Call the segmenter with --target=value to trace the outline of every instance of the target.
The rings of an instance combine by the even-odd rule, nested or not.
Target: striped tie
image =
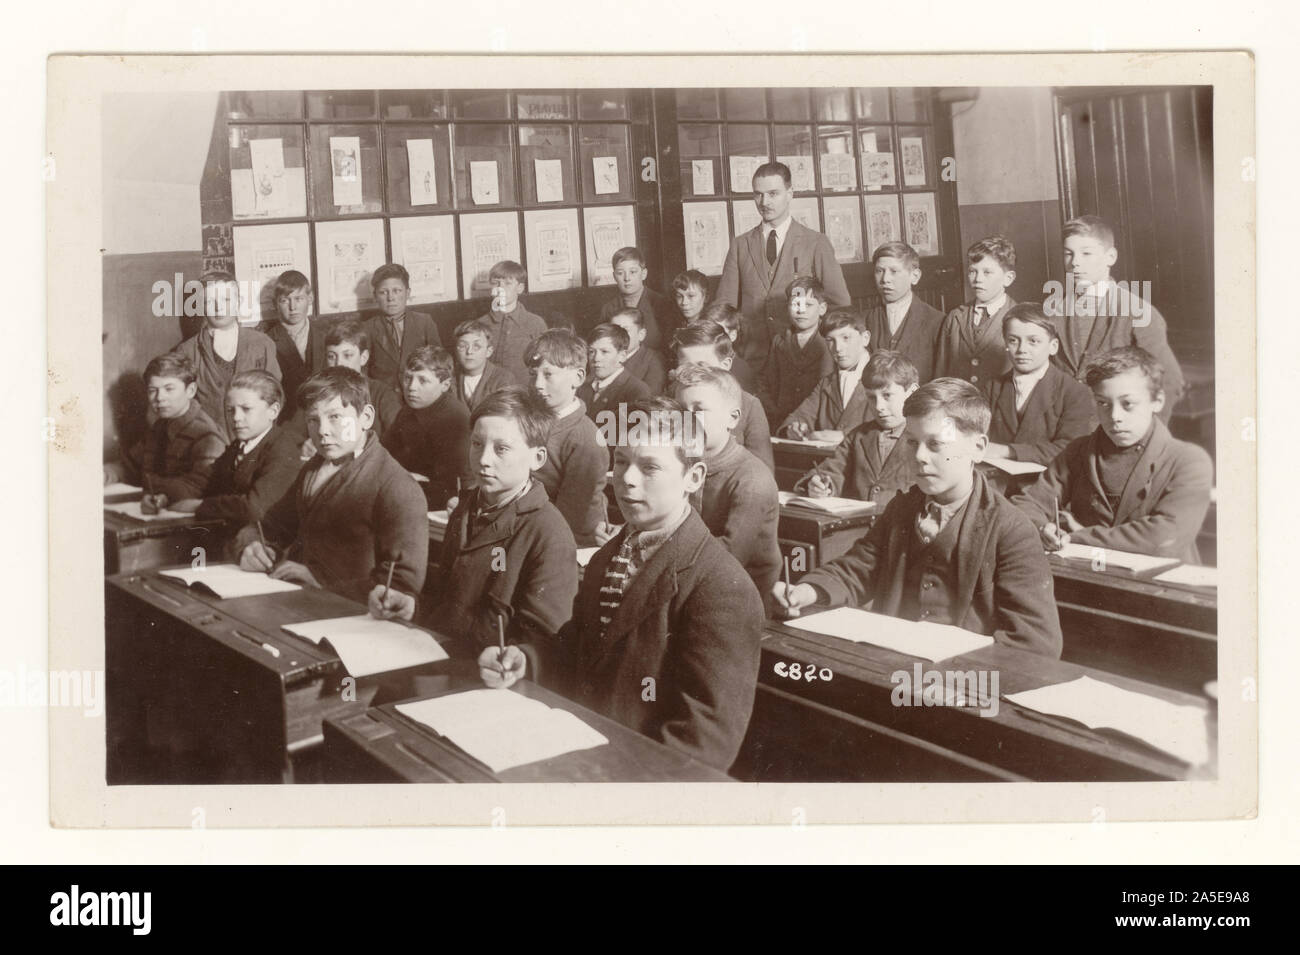
[[[629,533],[607,567],[600,588],[600,633],[603,638],[607,627],[621,603],[630,579],[630,570],[633,548],[633,534]]]

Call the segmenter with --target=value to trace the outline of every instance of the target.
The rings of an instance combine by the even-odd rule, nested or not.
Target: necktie
[[[984,316],[985,310],[983,306],[976,306],[973,313],[972,321],[973,327],[978,328]]]
[[[771,229],[768,233],[766,245],[766,258],[769,266],[774,266],[777,260],[777,239],[775,229]]]
[[[403,321],[399,320],[392,320],[390,324],[393,337],[398,350],[400,351],[402,344]]]
[[[939,522],[941,514],[941,507],[936,503],[931,501],[926,504],[923,514],[918,516],[916,527],[923,543],[928,544],[937,536],[940,530]]]
[[[234,467],[237,469],[241,464],[245,457],[245,451],[246,441],[239,441],[236,455],[234,461]]]
[[[603,638],[605,630],[622,601],[630,579],[630,568],[633,549],[633,533],[628,533],[615,556],[611,559],[603,578],[599,596],[600,610],[600,632]]]

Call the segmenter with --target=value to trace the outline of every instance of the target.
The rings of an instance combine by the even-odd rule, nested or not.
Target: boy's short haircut
[[[874,267],[882,258],[894,258],[902,261],[908,269],[919,269],[921,263],[920,256],[914,248],[905,242],[899,241],[890,241],[879,246],[872,255],[871,261]]]
[[[1059,340],[1059,332],[1053,321],[1045,315],[1040,305],[1030,302],[1022,302],[1013,306],[1004,317],[1002,324],[1004,336],[1009,323],[1013,320],[1037,326],[1048,334],[1050,340]]]
[[[1115,248],[1115,233],[1110,224],[1100,217],[1093,215],[1083,215],[1067,221],[1063,227],[1062,235],[1063,239],[1073,236],[1082,236],[1098,239],[1106,248]]]
[[[556,417],[539,398],[529,390],[516,386],[509,386],[491,393],[480,402],[471,414],[470,423],[471,430],[478,420],[485,417],[497,417],[515,421],[529,448],[546,447]]]
[[[967,260],[969,264],[974,264],[986,257],[992,258],[1006,271],[1014,270],[1016,263],[1016,252],[1013,244],[1002,235],[993,235],[980,239],[971,245],[967,252]]]
[[[317,404],[337,397],[345,407],[352,407],[359,413],[371,402],[367,379],[361,373],[343,366],[335,366],[321,371],[304,381],[297,391],[297,405],[307,412]]]
[[[616,251],[611,258],[611,269],[617,269],[624,261],[633,261],[643,268],[647,268],[645,257],[641,251],[635,247],[623,247]]]
[[[236,389],[248,390],[257,394],[267,405],[278,404],[284,409],[284,392],[280,380],[265,370],[259,369],[253,369],[234,375],[227,388],[227,393]]]
[[[471,335],[482,335],[490,346],[492,342],[492,330],[486,323],[478,319],[473,319],[460,322],[454,330],[453,340],[458,341],[463,337]]]
[[[1094,389],[1102,382],[1134,369],[1140,370],[1148,380],[1151,398],[1158,398],[1163,392],[1164,368],[1147,350],[1134,346],[1124,346],[1105,353],[1089,365],[1085,373],[1085,383],[1090,389]]]
[[[764,163],[757,168],[753,174],[752,181],[756,181],[761,178],[780,175],[786,188],[791,188],[792,182],[792,176],[790,168],[782,162],[769,161]]]
[[[193,364],[186,356],[174,352],[170,352],[155,357],[147,364],[142,376],[146,384],[153,378],[173,378],[181,380],[183,384],[187,385],[195,383],[197,379],[196,371]]]
[[[514,280],[521,284],[526,284],[527,278],[527,271],[518,263],[512,260],[502,260],[495,263],[489,271],[489,282],[493,280]]]
[[[723,327],[729,334],[740,330],[741,312],[735,307],[726,302],[718,301],[707,306],[695,321],[700,322],[713,322]]]
[[[611,323],[602,323],[594,328],[587,339],[589,345],[593,345],[601,339],[608,339],[618,351],[626,352],[630,346],[630,337],[625,329]]]
[[[686,387],[709,386],[717,388],[738,410],[741,405],[743,391],[737,381],[728,371],[698,362],[679,365],[673,376],[673,396],[680,401],[680,394]]]
[[[371,346],[370,337],[361,320],[352,318],[335,321],[328,329],[325,336],[324,343],[327,348],[344,344],[352,344],[361,352],[369,351]]]
[[[845,327],[851,327],[860,332],[866,332],[866,320],[862,313],[855,309],[847,307],[838,307],[829,311],[822,321],[821,330],[824,336],[829,335],[832,331]]]
[[[224,269],[212,269],[203,273],[201,278],[202,284],[206,286],[210,284],[221,282],[235,282],[237,281],[233,273]]]
[[[376,289],[385,281],[391,279],[399,279],[406,288],[410,289],[410,280],[409,273],[404,266],[394,263],[387,263],[377,268],[371,278],[371,287]]]
[[[953,422],[957,429],[967,435],[987,434],[992,415],[989,404],[974,385],[964,380],[951,377],[940,377],[921,385],[904,403],[904,417],[923,417],[937,411]]]
[[[684,470],[704,459],[703,431],[697,426],[693,415],[674,399],[663,396],[651,396],[635,400],[629,406],[627,435],[642,434],[650,438],[651,442],[671,445],[675,450]]]
[[[525,353],[524,360],[526,368],[533,369],[545,362],[560,368],[586,368],[588,354],[586,344],[572,330],[561,328],[551,328],[532,341]]]
[[[682,347],[712,346],[719,361],[724,361],[735,354],[730,338],[725,329],[717,323],[700,319],[677,330],[673,337],[672,344],[673,351],[676,355]]]
[[[674,291],[685,291],[693,287],[698,288],[703,294],[707,295],[708,290],[707,277],[700,271],[693,269],[689,269],[679,273],[674,277],[671,286]]]
[[[827,304],[828,300],[822,282],[814,275],[801,275],[794,278],[787,286],[785,294],[788,302],[796,293],[801,293],[807,298],[812,298],[823,304]]]
[[[866,364],[862,376],[863,386],[867,388],[883,388],[895,383],[905,390],[919,384],[919,373],[914,363],[899,351],[881,350],[873,353]]]
[[[454,373],[454,362],[450,354],[444,349],[438,346],[424,345],[412,352],[408,357],[403,367],[404,371],[413,371],[426,370],[434,372],[438,379],[443,382],[449,381]]]
[[[311,287],[310,282],[305,274],[297,270],[288,270],[278,275],[273,288],[273,301],[278,301],[282,297],[287,296],[294,292],[304,289],[310,291]]]
[[[637,328],[644,328],[644,320],[638,308],[624,307],[610,315],[608,320],[612,323],[613,319],[623,317],[631,319],[635,324]]]

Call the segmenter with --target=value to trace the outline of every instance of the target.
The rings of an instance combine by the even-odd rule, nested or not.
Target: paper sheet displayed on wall
[[[471,195],[474,203],[479,205],[500,204],[500,198],[497,162],[494,160],[470,161]]]
[[[791,171],[792,188],[796,191],[815,191],[816,187],[813,166],[813,157],[809,155],[795,155],[791,156],[777,156],[778,161],[784,163]]]
[[[768,161],[768,156],[742,156],[734,155],[729,157],[729,163],[732,193],[753,193],[753,173],[762,165]]]
[[[284,224],[249,226],[235,226],[233,230],[234,272],[237,280],[257,293],[249,296],[252,312],[249,318],[249,324],[276,318],[277,313],[273,298],[274,283],[283,272],[295,269],[310,277],[311,271],[307,223]]]
[[[843,197],[826,197],[822,200],[825,219],[825,232],[832,245],[837,261],[843,264],[864,261],[861,215],[859,201],[855,195]]]
[[[901,137],[900,142],[904,185],[909,187],[926,186],[923,139],[919,137]]]
[[[715,194],[713,160],[692,160],[692,194],[698,196],[705,195],[711,195]]]
[[[686,260],[688,269],[695,269],[707,275],[721,275],[731,238],[728,233],[726,204],[722,202],[705,202],[701,203],[683,203],[684,231],[686,246]]]
[[[406,143],[408,158],[408,173],[411,205],[416,206],[437,204],[437,191],[436,172],[432,139],[408,139]]]
[[[304,171],[302,167],[285,167],[280,178],[280,185],[272,185],[273,193],[278,193],[280,198],[273,198],[273,202],[282,202],[283,205],[273,208],[265,203],[259,208],[253,170],[249,168],[231,170],[232,218],[236,220],[259,218],[301,217],[306,215],[306,196]]]
[[[528,266],[528,288],[536,292],[579,287],[581,283],[581,261],[577,209],[539,211],[531,210],[525,212],[524,221]]]
[[[338,207],[357,206],[362,205],[362,179],[360,145],[360,137],[329,137],[331,162],[333,203]]]
[[[821,155],[820,160],[823,187],[824,191],[852,191],[855,187],[855,179],[854,158],[851,153],[826,153]]]
[[[563,189],[563,168],[561,159],[535,159],[534,163],[536,183],[536,195],[538,203],[553,202],[562,202],[564,198]]]
[[[617,194],[620,190],[618,166],[616,157],[605,157],[597,156],[592,159],[593,165],[595,193],[599,195]]]
[[[905,233],[905,240],[921,255],[939,255],[939,249],[934,193],[920,193],[918,194],[904,194],[903,201]]]
[[[864,187],[869,190],[878,190],[884,186],[892,186],[896,185],[894,166],[894,158],[892,153],[867,152],[862,154],[862,170]]]
[[[586,207],[583,211],[588,282],[589,286],[613,285],[612,259],[613,253],[623,247],[636,245],[635,216],[631,205],[610,207]]]
[[[287,206],[283,144],[280,138],[250,140],[248,144],[251,158],[254,189],[254,206],[256,212],[271,215],[283,212]]]
[[[792,200],[789,208],[792,219],[813,231],[821,231],[817,199],[810,197],[800,197]]]
[[[517,214],[513,212],[498,212],[462,215],[459,220],[461,243],[461,268],[466,298],[490,295],[489,272],[493,265],[502,260],[520,261],[520,240]]]
[[[749,199],[732,201],[733,235],[739,236],[760,225],[762,220],[753,200]]]
[[[893,195],[864,197],[866,213],[867,257],[871,256],[879,246],[887,242],[896,241],[902,238],[899,217],[897,198]]]
[[[387,261],[382,219],[317,222],[315,226],[320,308],[322,314],[361,310],[375,304],[370,279],[371,272]]]
[[[394,217],[389,221],[393,248],[393,261],[404,266],[410,274],[410,289],[409,304],[419,305],[456,299],[454,221],[451,215],[440,216]]]

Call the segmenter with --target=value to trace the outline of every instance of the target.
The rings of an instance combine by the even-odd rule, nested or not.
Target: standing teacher
[[[821,281],[831,306],[850,305],[848,288],[828,237],[793,221],[789,211],[793,193],[790,168],[781,162],[766,162],[753,175],[754,201],[762,220],[760,225],[733,240],[727,254],[715,299],[740,309],[743,317],[737,350],[751,367],[761,368],[766,360],[772,339],[788,326],[786,287],[797,275],[814,275]]]

